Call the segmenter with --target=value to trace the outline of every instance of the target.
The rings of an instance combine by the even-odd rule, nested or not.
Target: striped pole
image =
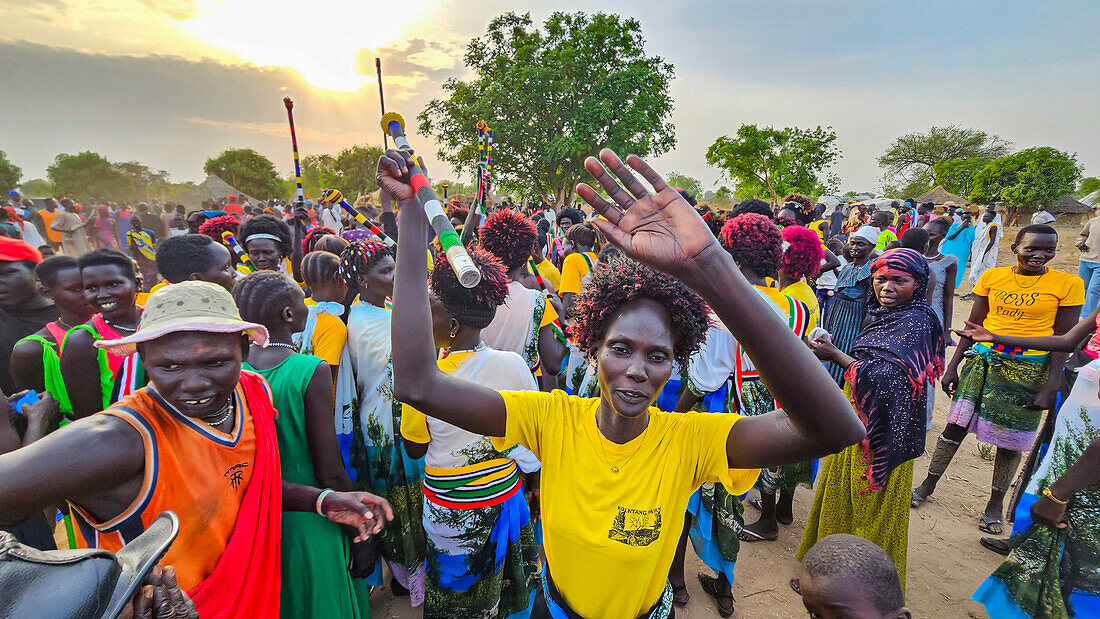
[[[409,170],[410,183],[416,192],[417,198],[424,209],[431,225],[439,239],[442,248],[461,285],[467,288],[473,288],[480,282],[481,274],[465,249],[444,211],[439,200],[432,189],[428,178],[415,159]],[[404,119],[398,114],[391,112],[382,117],[381,126],[394,140],[395,146],[402,150],[411,151],[411,147],[404,134]]]
[[[334,189],[323,189],[321,199],[326,202],[339,205],[347,212],[354,217],[357,222],[364,226],[380,239],[389,247],[393,247],[397,244],[389,237],[373,222],[353,208],[343,197],[341,191]]]
[[[256,269],[250,259],[249,255],[238,245],[232,232],[228,231],[224,231],[221,236],[223,241],[237,256],[240,262],[250,271],[255,271]]]
[[[284,97],[283,101],[287,111],[292,141],[293,155],[296,181],[297,201],[297,206],[305,207],[305,197],[302,185],[302,179],[300,169],[299,154],[292,110],[293,108],[293,101],[288,97]]]

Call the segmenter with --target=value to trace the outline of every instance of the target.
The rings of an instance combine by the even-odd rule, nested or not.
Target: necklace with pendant
[[[610,459],[602,440],[607,440],[599,428],[598,418],[596,424],[598,436],[597,441],[598,441],[604,462],[611,469],[612,473],[616,474],[620,472],[620,467],[611,464]],[[641,449],[641,446],[645,444],[645,438],[652,423],[652,419],[647,419],[646,429],[640,435],[643,439],[639,444],[639,449],[627,457],[626,461],[621,464],[624,469],[628,465]]]

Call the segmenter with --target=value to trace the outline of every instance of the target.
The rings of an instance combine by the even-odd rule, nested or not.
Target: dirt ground
[[[979,455],[977,440],[968,436],[933,496],[918,510],[910,511],[907,602],[915,617],[988,617],[982,606],[968,599],[975,589],[1000,563],[1002,558],[980,546],[977,522],[988,498],[993,463]],[[813,498],[812,489],[800,488],[795,497],[795,519],[791,526],[783,527],[776,542],[742,543],[734,581],[735,616],[747,618],[798,617],[806,613],[800,599],[787,585],[798,564],[794,558]],[[677,608],[677,618],[717,617],[717,605],[700,589],[695,573],[711,573],[692,552],[690,542],[685,573],[692,599],[686,608]],[[422,616],[419,609],[410,609],[407,599],[394,599],[385,586],[372,595],[373,617],[402,619]],[[926,439],[926,453],[915,462],[914,477],[917,484],[927,471],[930,453],[946,421],[949,399],[942,391],[937,391],[934,424]],[[1060,233],[1059,254],[1051,263],[1052,268],[1077,273],[1077,252],[1072,243],[1081,226],[1055,224]],[[1009,228],[1000,246],[998,265],[1014,263],[1010,246],[1017,229]],[[957,328],[969,314],[971,304],[956,298],[953,324]],[[746,508],[746,521],[755,521],[756,511]],[[964,282],[961,294],[970,290],[969,282]]]

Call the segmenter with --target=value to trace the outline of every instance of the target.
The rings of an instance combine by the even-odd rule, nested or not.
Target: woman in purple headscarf
[[[913,460],[924,451],[926,402],[931,383],[943,372],[942,343],[943,331],[938,317],[925,301],[929,269],[923,254],[911,249],[894,249],[883,254],[871,264],[871,322],[862,330],[847,355],[826,339],[814,339],[810,344],[818,358],[832,361],[844,370],[845,390],[868,431],[865,441],[824,459],[818,475],[815,499],[797,558],[801,559],[818,540],[832,534],[845,533],[864,537],[882,547],[893,560],[904,588],[906,569],[910,491],[913,474]]]

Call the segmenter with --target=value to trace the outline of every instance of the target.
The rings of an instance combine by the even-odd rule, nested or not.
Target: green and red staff
[[[428,219],[438,238],[448,261],[461,284],[467,288],[474,288],[480,281],[482,275],[470,257],[444,211],[440,202],[430,185],[430,181],[414,157],[409,170],[410,183],[416,192],[417,199],[425,210]],[[402,150],[411,151],[412,149],[404,134],[404,120],[398,113],[389,112],[382,117],[381,126],[394,140],[395,146]]]
[[[353,208],[344,198],[339,190],[335,189],[322,189],[322,193],[321,200],[333,204],[339,205],[354,218],[360,224],[364,226],[390,248],[397,244],[389,237],[373,222]]]
[[[228,231],[224,231],[221,235],[223,241],[236,255],[241,263],[250,271],[255,271],[256,269],[247,253],[238,245],[232,232]]]
[[[299,154],[293,116],[293,103],[290,97],[284,97],[283,101],[287,111],[292,141],[293,157],[295,170],[297,206],[305,207],[305,197],[302,184],[302,179],[300,169]]]

